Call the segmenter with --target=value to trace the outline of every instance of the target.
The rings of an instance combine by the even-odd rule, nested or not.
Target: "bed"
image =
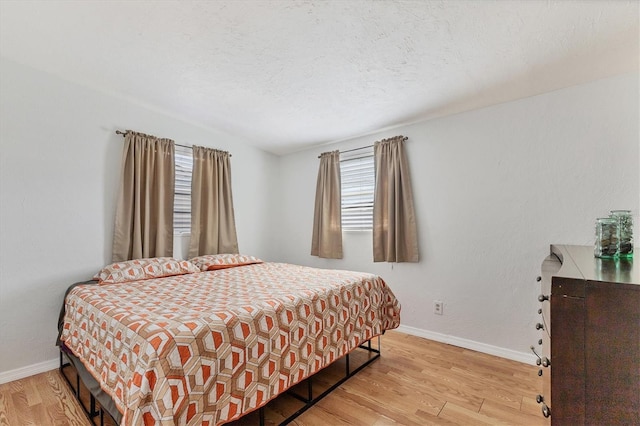
[[[76,284],[68,290],[61,313],[59,343],[62,353],[66,353],[81,376],[94,383],[91,392],[109,400],[116,421],[124,425],[145,424],[217,425],[232,421],[263,406],[269,401],[387,330],[398,327],[400,322],[400,304],[381,277],[366,273],[321,269],[281,263],[257,261],[222,264],[203,263],[194,270],[188,262],[180,261],[186,271],[169,276],[148,277],[122,269],[115,275],[115,282],[104,280]]]

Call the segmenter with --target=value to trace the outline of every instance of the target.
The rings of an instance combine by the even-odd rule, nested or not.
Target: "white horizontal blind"
[[[191,183],[193,163],[193,155],[192,148],[175,145],[175,173],[174,216],[173,222],[174,230],[174,234],[190,233],[191,219]]]
[[[340,166],[341,176],[341,204],[342,226],[342,230],[352,231],[371,230],[373,221],[373,206],[375,178],[373,147],[350,152],[345,154],[341,154]]]

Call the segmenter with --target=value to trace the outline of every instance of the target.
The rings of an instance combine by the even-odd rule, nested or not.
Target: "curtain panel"
[[[375,186],[373,216],[373,246],[374,262],[419,262],[416,221],[409,168],[404,145],[405,137],[399,136],[374,143],[375,173]]]
[[[136,132],[127,131],[124,142],[121,185],[117,203],[112,257],[114,262],[140,258],[173,256],[173,214],[174,192],[174,157],[175,153],[174,142],[169,139],[162,139]]]
[[[342,244],[341,209],[341,191],[339,151],[333,151],[321,154],[317,181],[314,216],[311,255],[326,258],[339,259],[343,257]]]
[[[238,253],[238,248],[232,192],[230,157],[228,152],[193,145],[193,164],[191,202],[191,234],[188,258],[196,257],[200,255],[226,253]]]

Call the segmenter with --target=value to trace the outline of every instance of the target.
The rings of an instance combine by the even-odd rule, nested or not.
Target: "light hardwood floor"
[[[542,382],[534,366],[524,364],[408,335],[391,330],[382,337],[382,357],[353,377],[294,421],[296,425],[472,425],[476,424],[547,425],[534,396],[542,391]],[[54,370],[0,386],[0,425],[90,425],[58,371]],[[285,395],[271,402],[265,411],[266,424],[275,424],[299,408],[300,404],[293,398]],[[342,369],[340,364],[320,372],[314,382],[314,386],[318,391]],[[253,413],[232,424],[237,425],[252,425],[258,422],[257,414]],[[351,365],[357,365],[357,357],[366,355],[353,355]]]

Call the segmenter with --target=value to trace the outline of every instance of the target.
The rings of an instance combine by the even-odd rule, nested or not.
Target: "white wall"
[[[538,338],[535,330],[538,288],[535,278],[550,243],[592,244],[594,218],[614,208],[640,207],[638,75],[621,76],[479,110],[447,117],[279,158],[264,153],[231,136],[196,126],[121,98],[70,83],[8,61],[0,61],[0,382],[53,368],[57,352],[54,344],[58,311],[67,285],[88,278],[111,259],[113,221],[123,139],[113,131],[127,128],[171,138],[182,144],[199,144],[231,151],[236,218],[241,252],[271,260],[379,273],[390,285],[403,304],[402,321],[406,330],[515,358],[525,357],[529,346]],[[400,133],[410,137],[407,144],[413,176],[422,261],[417,264],[372,264],[370,233],[345,233],[343,260],[324,260],[309,256],[313,207],[319,153],[331,149],[357,147]],[[432,315],[432,300],[444,300],[444,316]]]
[[[275,204],[269,193],[276,183],[278,159],[226,134],[198,127],[114,96],[79,86],[5,60],[0,61],[0,325],[0,378],[7,379],[27,373],[24,368],[47,369],[58,354],[54,344],[57,332],[56,324],[65,289],[73,282],[90,279],[96,271],[111,261],[111,248],[116,195],[120,172],[123,138],[113,132],[117,129],[131,129],[173,139],[178,143],[205,145],[232,152],[233,191],[240,251],[271,260],[270,252]]]
[[[342,143],[281,157],[282,208],[280,242],[280,256],[284,261],[323,267],[369,271],[380,274],[389,284],[402,304],[402,323],[407,331],[517,359],[531,360],[528,347],[540,338],[533,325],[538,321],[536,297],[540,291],[535,279],[550,243],[593,244],[594,220],[612,209],[634,209],[637,217],[640,192],[639,181],[638,74],[602,80],[504,104],[412,125]],[[407,147],[416,202],[421,262],[416,264],[372,264],[371,233],[344,233],[344,260],[318,259],[309,255],[319,152],[368,145],[377,140],[397,134],[408,136]],[[433,303],[436,299],[444,302],[444,316],[433,315]]]

